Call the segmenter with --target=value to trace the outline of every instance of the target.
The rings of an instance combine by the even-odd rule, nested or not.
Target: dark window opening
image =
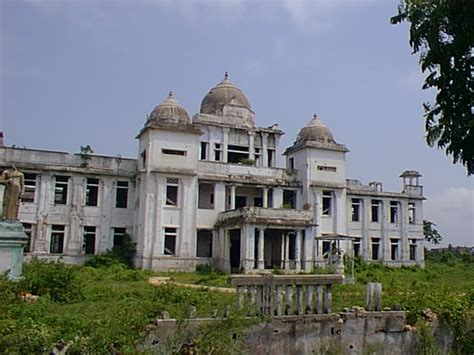
[[[24,192],[22,198],[21,196],[21,201],[24,202],[34,202],[36,186],[37,176],[37,174],[29,173],[25,173],[24,176]]]
[[[117,181],[116,192],[116,208],[127,208],[129,182],[127,181]]]
[[[175,228],[168,228],[168,226],[165,230],[164,251],[164,255],[176,255],[176,247],[177,229]]]
[[[268,189],[267,195],[268,207],[268,208],[272,208],[274,207],[273,204],[273,189]]]
[[[86,191],[86,206],[97,206],[98,204],[98,198],[99,180],[95,178],[87,178]]]
[[[182,156],[186,156],[187,154],[187,152],[182,150],[170,149],[162,149],[162,153],[167,155]]]
[[[69,177],[67,176],[55,176],[55,182],[54,199],[54,203],[57,204],[66,204],[67,202],[68,187]]]
[[[267,165],[269,167],[273,167],[274,163],[274,160],[275,150],[271,149],[267,149],[267,160],[268,158]]]
[[[416,259],[416,248],[417,248],[416,244],[416,240],[410,240],[409,251],[409,256],[411,261],[415,261]]]
[[[323,171],[336,172],[337,170],[337,168],[336,167],[328,166],[317,166],[317,168],[319,171]]]
[[[354,222],[359,222],[360,220],[360,199],[352,199],[352,203],[351,207],[352,211],[351,216],[351,220]]]
[[[201,209],[214,209],[214,192],[215,186],[214,184],[206,183],[199,183],[198,188],[198,208]]]
[[[247,197],[245,196],[236,196],[235,199],[235,206],[236,210],[238,208],[245,207],[247,204]]]
[[[32,241],[33,235],[34,225],[30,223],[23,223],[24,233],[26,234],[27,238],[27,243],[24,248],[24,253],[28,253],[32,251]]]
[[[124,241],[124,236],[126,233],[126,228],[114,227],[113,230],[113,246],[122,246]]]
[[[329,216],[331,216],[332,212],[332,192],[330,191],[323,191],[322,206],[322,215]]]
[[[249,159],[249,149],[248,147],[232,145],[228,145],[227,158],[227,162],[232,163],[238,163],[242,161],[242,160]]]
[[[284,190],[283,193],[283,208],[288,208],[295,209],[296,207],[296,195],[295,191],[291,190]]]
[[[213,240],[212,230],[198,230],[197,233],[197,252],[196,250],[197,257],[204,257],[208,258],[212,257],[212,238]]]
[[[166,205],[171,206],[177,206],[178,204],[178,179],[167,178],[166,195]]]
[[[379,222],[379,201],[377,200],[372,200],[371,205],[371,222]]]
[[[214,160],[217,161],[221,161],[221,144],[215,143],[214,156]]]
[[[379,260],[379,255],[380,239],[378,238],[372,238],[372,260]]]
[[[332,244],[328,241],[323,241],[322,244],[322,252],[323,258],[328,258],[330,253],[331,245]]]
[[[290,169],[294,169],[294,158],[289,158],[288,163],[288,168]]]
[[[361,255],[361,244],[360,240],[356,240],[358,241],[354,241],[353,247],[354,257],[360,257]]]
[[[207,155],[208,143],[206,142],[201,142],[200,145],[200,160],[207,160]]]
[[[399,243],[398,239],[392,239],[391,242],[391,260],[398,260],[399,258]]]
[[[415,204],[412,202],[411,201],[408,205],[408,214],[409,224],[415,224]]]
[[[50,243],[50,253],[55,254],[62,254],[64,250],[64,246],[65,226],[63,225],[52,225]]]
[[[390,223],[397,223],[398,221],[398,203],[395,201],[391,201],[390,204]]]
[[[94,255],[95,253],[96,228],[97,227],[89,226],[85,226],[84,228],[83,243],[83,250],[84,254],[89,255]]]
[[[141,154],[142,161],[142,165],[144,169],[146,165],[147,155],[146,150],[143,150]]]
[[[261,197],[254,197],[254,206],[257,207],[263,207],[263,198]]]

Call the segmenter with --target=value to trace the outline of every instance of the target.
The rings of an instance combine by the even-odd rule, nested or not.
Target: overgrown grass
[[[146,282],[151,273],[129,269],[119,264],[115,264],[101,268],[70,266],[59,263],[33,261],[25,265],[24,280],[19,283],[11,283],[4,278],[0,279],[0,353],[36,353],[49,352],[59,341],[68,342],[74,340],[74,344],[70,350],[85,353],[132,352],[145,335],[146,325],[163,311],[168,311],[171,317],[183,317],[191,305],[196,307],[197,316],[210,316],[217,310],[223,311],[226,306],[235,304],[235,298],[231,295],[215,293],[202,290],[187,289],[174,286],[152,286]],[[37,303],[29,303],[19,297],[21,291],[33,292],[40,296]]]

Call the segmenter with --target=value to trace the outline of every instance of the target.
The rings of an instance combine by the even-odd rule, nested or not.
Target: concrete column
[[[408,216],[408,202],[405,200],[400,201],[399,217],[400,239],[400,260],[405,261],[409,261],[409,245],[407,236]]]
[[[368,228],[370,215],[371,201],[368,197],[361,200],[362,204],[361,219],[362,217],[362,231],[361,236],[362,234],[362,255],[364,260],[370,260],[370,242]]]
[[[235,203],[236,191],[236,187],[235,185],[231,185],[230,188],[230,208],[231,210],[235,209]]]
[[[289,233],[285,233],[285,241],[286,239],[285,246],[285,257],[284,261],[285,265],[285,270],[289,270],[290,269],[289,254],[289,246],[290,238]]]
[[[245,272],[253,269],[255,260],[254,259],[255,227],[251,225],[244,225],[242,234],[244,239],[244,243],[243,244],[244,248],[243,253],[244,257],[242,261],[242,265]]]
[[[284,269],[285,265],[284,261],[285,257],[285,234],[286,233],[282,232],[280,237],[281,239],[281,253],[280,260],[281,258],[280,267],[282,269]]]
[[[264,188],[262,189],[263,197],[263,208],[268,208],[268,188]]]
[[[295,249],[295,259],[296,269],[298,272],[301,268],[301,249],[302,235],[302,231],[298,229],[299,230],[296,230]]]
[[[229,129],[227,128],[223,128],[223,137],[222,152],[223,156],[222,157],[222,161],[226,163],[227,163],[228,141]]]
[[[276,208],[281,208],[281,207],[283,203],[283,188],[281,187],[275,187],[273,190],[273,207]]]
[[[262,141],[261,162],[261,166],[263,167],[267,167],[268,165],[268,161],[267,142],[267,133],[263,132],[261,132],[262,137]]]
[[[388,209],[390,208],[390,202],[385,200],[381,200],[380,208],[381,228],[381,238],[382,256],[382,260],[387,261],[391,261],[391,245],[388,234],[388,223],[389,213]]]
[[[214,198],[215,204],[215,211],[225,211],[226,207],[226,185],[223,183],[216,183],[214,192],[215,194]]]
[[[263,270],[265,268],[264,253],[264,237],[265,231],[263,228],[259,228],[258,251],[258,268],[259,270]]]
[[[254,131],[250,131],[249,134],[249,159],[254,160],[255,160],[255,133]]]
[[[309,227],[305,229],[305,234],[303,246],[304,248],[304,271],[309,272],[313,269],[314,260],[313,257],[314,242],[313,227]]]

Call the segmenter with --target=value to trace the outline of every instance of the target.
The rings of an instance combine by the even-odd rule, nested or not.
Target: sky
[[[0,0],[0,128],[4,133],[6,145],[79,153],[80,145],[91,145],[96,154],[129,157],[137,157],[136,136],[152,109],[164,100],[171,89],[190,115],[198,113],[202,97],[229,72],[229,77],[247,96],[254,111],[256,126],[266,127],[278,122],[285,135],[281,142],[281,151],[293,143],[299,130],[316,114],[331,130],[337,141],[348,146],[348,177],[364,182],[381,181],[385,191],[401,191],[400,173],[407,169],[420,171],[425,194],[424,217],[434,222],[444,238],[442,245],[474,245],[474,184],[461,165],[453,165],[443,151],[425,145],[422,103],[433,99],[434,93],[421,90],[423,78],[416,55],[411,54],[407,24],[391,25],[389,19],[397,12],[398,0],[29,0]]]

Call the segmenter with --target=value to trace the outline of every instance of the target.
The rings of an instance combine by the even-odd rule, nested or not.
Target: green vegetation
[[[222,315],[225,309],[234,308],[236,300],[234,295],[179,287],[175,285],[151,286],[147,281],[150,276],[170,276],[172,281],[215,286],[227,286],[227,276],[207,266],[200,266],[195,273],[155,273],[131,269],[111,258],[112,262],[103,264],[95,262],[94,267],[65,265],[61,263],[34,260],[24,266],[24,279],[17,283],[11,282],[0,276],[0,353],[37,353],[48,352],[57,344],[73,342],[68,351],[75,353],[90,353],[133,352],[147,335],[147,325],[165,310],[174,318],[183,319],[190,306],[195,306],[197,316],[212,316],[217,308]],[[383,282],[383,307],[399,305],[408,312],[408,320],[418,326],[424,349],[428,352],[433,346],[433,339],[422,323],[422,312],[428,307],[452,328],[456,337],[457,353],[473,353],[474,335],[474,257],[465,254],[446,251],[442,252],[430,252],[427,256],[427,267],[423,269],[411,267],[388,268],[378,264],[368,264],[358,260],[355,264],[356,284],[335,286],[333,296],[333,308],[336,312],[355,305],[364,307],[366,282]],[[186,321],[181,321],[178,331],[165,344],[170,353],[179,351],[186,342],[197,353],[225,353],[239,345],[236,341],[250,324],[237,312],[232,312],[228,318],[198,329],[190,344],[185,338]],[[29,292],[40,297],[36,301],[21,298],[21,292]]]
[[[171,317],[182,317],[191,305],[196,307],[196,316],[211,316],[216,308],[222,313],[226,306],[235,304],[235,298],[231,295],[199,290],[181,288],[172,285],[152,286],[146,282],[152,273],[126,268],[123,264],[116,263],[100,268],[67,265],[57,262],[46,262],[34,260],[24,266],[24,279],[18,283],[7,281],[4,277],[0,278],[0,353],[36,353],[49,352],[56,343],[75,341],[69,351],[87,353],[132,352],[136,346],[146,335],[146,325],[159,316],[162,311],[168,311]],[[36,302],[30,303],[19,296],[23,290],[40,296]]]

